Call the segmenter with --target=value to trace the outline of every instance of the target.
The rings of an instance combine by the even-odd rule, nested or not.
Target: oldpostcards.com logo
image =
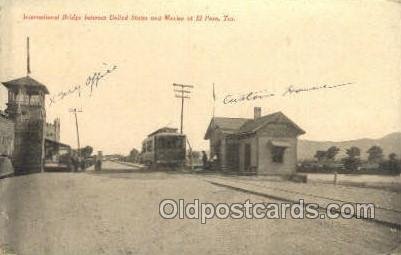
[[[328,204],[324,209],[316,203],[306,203],[302,198],[296,203],[252,203],[249,199],[241,203],[219,203],[215,204],[211,203],[201,203],[197,198],[192,202],[186,203],[184,199],[178,199],[178,201],[173,199],[163,199],[159,205],[159,214],[164,219],[192,219],[199,220],[204,225],[208,220],[213,218],[222,219],[285,219],[289,218],[294,219],[335,219],[340,218],[349,219],[353,218],[362,219],[370,219],[374,218],[375,205],[371,203],[345,203],[341,204],[333,203]]]

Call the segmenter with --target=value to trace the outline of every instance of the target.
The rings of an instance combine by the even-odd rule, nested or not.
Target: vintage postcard
[[[310,0],[200,1],[40,0],[0,0],[0,255],[185,254],[401,254],[401,1],[348,0],[314,1]]]

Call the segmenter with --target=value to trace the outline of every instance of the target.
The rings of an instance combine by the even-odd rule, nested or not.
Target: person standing
[[[102,151],[98,151],[98,153],[96,157],[95,167],[95,171],[100,171],[102,166]]]
[[[208,159],[207,155],[205,151],[202,151],[202,157],[203,169],[207,169],[209,168],[208,163]]]
[[[72,160],[73,170],[74,172],[78,172],[79,164],[79,159],[76,153],[74,152],[72,156]]]

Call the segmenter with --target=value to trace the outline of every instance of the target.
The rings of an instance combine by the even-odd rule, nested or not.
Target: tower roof
[[[2,83],[5,87],[9,89],[14,88],[26,87],[27,89],[34,90],[41,90],[45,92],[45,94],[49,94],[49,92],[46,86],[39,82],[29,76],[25,76],[25,77],[20,78],[5,82],[2,82]]]

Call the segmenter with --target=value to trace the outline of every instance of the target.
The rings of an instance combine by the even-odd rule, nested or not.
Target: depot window
[[[283,163],[284,159],[285,147],[278,147],[274,146],[272,149],[272,161],[276,163]]]
[[[276,163],[283,163],[284,161],[284,157],[286,149],[289,147],[289,144],[282,142],[272,141],[271,144],[271,153],[272,161]]]

